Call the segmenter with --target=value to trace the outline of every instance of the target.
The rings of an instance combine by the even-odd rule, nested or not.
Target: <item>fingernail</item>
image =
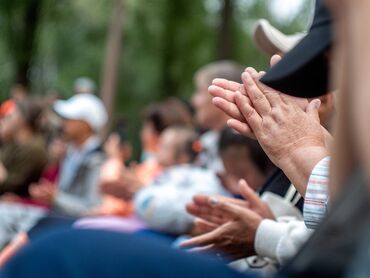
[[[214,197],[210,198],[209,201],[210,205],[214,206],[218,204],[218,199]]]

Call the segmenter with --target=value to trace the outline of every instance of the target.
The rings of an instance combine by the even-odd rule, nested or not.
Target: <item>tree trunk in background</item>
[[[102,75],[101,90],[101,96],[104,103],[107,109],[110,118],[111,120],[114,110],[114,104],[115,98],[117,91],[117,81],[121,50],[123,30],[124,4],[124,0],[115,0],[114,5],[111,24],[109,30],[107,41],[106,51],[104,63],[104,67]]]
[[[162,88],[161,97],[166,98],[174,95],[177,90],[177,83],[172,76],[173,64],[176,58],[175,56],[174,43],[176,31],[176,21],[177,17],[181,17],[183,10],[181,6],[183,1],[179,1],[168,0],[166,2],[164,22],[163,43],[162,77]]]
[[[221,59],[230,59],[232,56],[232,49],[231,45],[232,39],[232,29],[233,7],[233,0],[224,0],[223,8],[221,12],[221,20],[219,28],[218,41],[218,58]]]
[[[8,41],[8,49],[12,56],[15,62],[15,76],[14,81],[19,84],[21,84],[27,88],[30,87],[29,72],[36,48],[36,44],[37,30],[41,20],[41,9],[43,4],[43,0],[28,0],[21,5],[13,6],[8,10],[4,12],[6,21]]]

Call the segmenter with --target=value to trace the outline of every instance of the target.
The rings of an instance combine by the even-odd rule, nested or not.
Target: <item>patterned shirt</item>
[[[304,219],[306,226],[310,229],[315,229],[321,222],[327,213],[327,208],[329,197],[329,171],[330,157],[326,157],[320,161],[314,168],[309,179],[306,191],[303,211]]]

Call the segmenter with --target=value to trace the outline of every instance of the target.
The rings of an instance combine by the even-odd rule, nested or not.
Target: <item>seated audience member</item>
[[[332,190],[338,194],[333,196],[336,200],[331,208],[327,217],[311,239],[286,268],[277,277],[367,277],[369,273],[367,260],[368,252],[367,240],[363,242],[364,235],[368,239],[368,234],[363,228],[369,225],[369,191],[367,186],[369,173],[369,134],[367,124],[364,118],[368,118],[369,111],[367,103],[368,95],[368,63],[364,63],[363,54],[367,54],[369,37],[364,30],[368,17],[370,6],[368,1],[357,2],[347,1],[331,1],[333,7],[338,13],[337,31],[341,36],[337,55],[347,67],[340,66],[335,81],[344,79],[341,94],[341,101],[338,111],[339,125],[335,139],[334,158],[343,158],[334,162]],[[122,237],[113,241],[108,248],[105,244],[107,240],[102,240],[100,248],[112,253],[106,256],[124,258],[129,261],[125,263],[108,260],[104,267],[96,266],[93,252],[87,252],[78,246],[88,246],[88,237],[92,236],[96,244],[105,234],[80,231],[59,234],[43,240],[36,245],[30,247],[18,257],[7,265],[2,274],[6,277],[27,277],[31,273],[36,276],[55,276],[65,266],[69,266],[70,275],[83,272],[87,275],[101,271],[108,276],[112,269],[116,269],[121,276],[143,276],[155,273],[162,277],[172,277],[178,273],[193,277],[204,273],[217,277],[244,277],[239,273],[227,271],[223,272],[226,268],[217,269],[217,264],[198,259],[190,255],[168,250],[160,249],[161,256],[157,256],[159,248],[145,242],[146,247],[139,248],[142,241],[129,237],[126,241],[133,248],[120,248],[114,249],[115,241],[121,243],[125,241]],[[81,262],[64,255],[74,251],[82,251],[84,262],[91,261],[90,267],[81,267]],[[130,267],[138,260],[145,261],[147,267],[139,269]],[[364,252],[360,258],[353,256],[358,246]],[[233,207],[228,207],[229,212],[238,212],[241,220],[241,211]],[[29,263],[35,256],[44,254],[43,258]],[[355,71],[353,75],[346,74],[348,67]],[[69,244],[60,244],[66,238]],[[354,259],[365,259],[356,262],[352,265]],[[312,145],[307,145],[303,147],[310,149]],[[313,142],[306,137],[305,142]],[[141,253],[137,249],[147,249]],[[321,147],[324,140],[321,135]],[[108,233],[106,238],[113,238]],[[306,158],[311,154],[305,153]]]
[[[293,181],[298,181],[294,184],[302,193],[305,182],[316,184],[312,178],[315,172],[315,164],[321,169],[325,167],[321,164],[328,154],[328,146],[326,142],[328,134],[322,127],[319,122],[320,109],[318,100],[311,101],[303,111],[301,106],[303,102],[299,102],[261,84],[254,76],[259,75],[250,67],[242,76],[245,94],[235,93],[235,102],[230,102],[231,106],[237,108],[236,113],[228,113],[235,118],[227,123],[243,134],[256,137],[273,161],[284,170]],[[303,222],[296,221],[285,224],[281,224],[268,219],[262,220],[261,214],[253,208],[244,206],[244,216],[242,222],[254,223],[241,228],[249,231],[252,236],[249,242],[245,238],[244,251],[248,250],[247,245],[253,251],[260,255],[276,260],[280,263],[286,262],[302,244],[309,234]],[[301,98],[306,94],[312,97],[312,93],[324,93],[327,84],[318,82],[315,88],[310,83],[311,88],[301,93],[300,90],[308,72],[314,72],[318,64],[326,68],[328,61],[323,55],[330,44],[330,36],[326,32],[322,34],[322,43],[316,46],[319,53],[311,59],[317,62],[298,65],[299,73],[295,78],[300,80],[298,90],[295,86],[292,94]],[[198,244],[202,245],[211,243],[213,238],[217,243],[213,247],[218,246],[228,254],[233,252],[222,246],[223,240],[212,237],[218,234],[225,233],[225,239],[236,234],[236,231],[227,231],[227,222],[223,221],[224,225],[217,225],[217,229],[201,237],[188,241],[185,245]],[[319,5],[317,9],[312,32],[319,28],[326,31],[330,27],[330,23],[316,26],[317,22],[328,15],[324,8]],[[277,163],[277,161],[289,158],[292,153],[300,159],[292,163]],[[323,102],[325,108],[322,112],[332,111],[332,102],[329,95],[328,102]],[[216,201],[212,200],[209,204],[215,208],[214,214],[221,214],[221,208],[224,204],[217,209]],[[291,51],[296,54],[305,50],[300,44]],[[312,42],[312,36],[310,32],[303,42]],[[220,108],[228,112],[222,104],[219,99],[215,99]],[[320,182],[327,185],[327,171]],[[292,56],[288,55],[282,59],[285,64],[287,59],[291,62]],[[233,93],[229,81],[227,90],[229,95]],[[324,71],[320,73],[321,81],[328,73]],[[235,91],[241,88],[240,84],[235,84]],[[279,64],[269,71],[274,72]],[[207,200],[202,199],[203,204],[207,204]],[[270,208],[274,202],[268,201]],[[280,69],[286,76],[286,70]],[[309,171],[306,177],[306,167]],[[302,148],[301,143],[307,144]],[[262,123],[269,123],[268,127]],[[258,116],[264,119],[259,121]],[[288,164],[293,170],[287,168]],[[305,206],[310,204],[309,200]],[[327,192],[327,187],[323,193]],[[326,119],[331,117],[322,117]],[[242,97],[243,101],[239,102]]]
[[[100,169],[105,159],[105,156],[102,150],[99,135],[107,121],[107,114],[102,101],[93,95],[87,94],[79,94],[67,100],[55,102],[54,107],[57,114],[63,118],[63,132],[64,138],[68,143],[68,148],[65,156],[62,162],[60,177],[57,185],[52,185],[46,181],[41,181],[31,187],[30,192],[33,198],[51,206],[52,210],[63,214],[72,215],[80,215],[86,213],[92,208],[98,205],[101,199],[98,185],[100,173]]]
[[[2,146],[0,153],[0,251],[20,230],[28,229],[41,217],[46,213],[45,209],[41,208],[39,203],[31,201],[29,197],[29,185],[39,179],[48,160],[45,141],[40,133],[40,120],[43,109],[38,101],[24,98],[9,106],[6,113],[1,120],[0,131]]]
[[[212,84],[212,80],[216,78],[223,78],[237,82],[241,82],[240,74],[243,70],[242,66],[232,61],[216,61],[200,68],[194,75],[195,91],[192,97],[192,102],[195,112],[195,123],[197,127],[205,131],[200,138],[203,148],[202,152],[199,158],[201,164],[207,168],[217,173],[223,171],[223,165],[218,153],[218,142],[220,133],[226,124],[229,117],[226,115],[212,104],[212,97],[208,92],[208,87]]]
[[[183,126],[190,127],[192,124],[191,112],[187,105],[179,99],[175,98],[170,98],[165,101],[151,104],[144,110],[144,121],[140,135],[143,150],[142,153],[141,163],[133,167],[126,168],[122,165],[120,166],[124,169],[120,177],[117,182],[103,183],[101,187],[102,192],[106,194],[115,196],[124,200],[131,200],[134,194],[147,184],[149,184],[161,171],[161,167],[157,160],[157,154],[160,134],[166,129],[171,126]]]
[[[161,102],[156,102],[149,105],[144,109],[143,118],[143,123],[140,135],[142,149],[141,162],[152,159],[155,159],[158,148],[159,140],[162,131],[171,126],[185,126],[192,127],[192,117],[191,112],[187,106],[180,99],[174,98],[170,98]]]
[[[258,192],[275,170],[275,167],[264,152],[257,141],[245,137],[227,127],[220,133],[219,146],[219,154],[222,160],[226,172],[219,174],[223,184],[227,190],[236,195],[240,195],[238,184],[239,179],[244,179],[253,190]]]
[[[175,234],[181,234],[189,232],[192,226],[193,218],[186,211],[185,207],[187,202],[191,200],[194,195],[202,193],[215,194],[228,194],[223,188],[217,177],[212,171],[198,167],[193,164],[197,158],[200,148],[197,133],[192,129],[181,127],[170,127],[164,131],[160,137],[158,155],[158,161],[165,170],[154,181],[154,182],[138,192],[135,198],[135,210],[139,217],[145,221],[149,228],[160,231]]]
[[[126,163],[130,160],[132,152],[132,145],[128,142],[126,125],[122,122],[118,122],[113,129],[104,145],[104,150],[107,156],[107,158],[101,169],[100,182],[100,186],[104,187],[111,183],[118,183],[122,177],[122,173],[126,168]],[[118,198],[112,195],[104,194],[102,197],[102,202],[100,206],[92,210],[89,214],[92,215],[109,215],[126,216],[132,214],[132,206],[131,201],[126,201],[120,198]]]
[[[47,157],[46,144],[40,133],[40,121],[42,113],[42,107],[36,100],[24,99],[15,103],[1,119],[1,126],[0,133],[2,144],[2,148],[0,154],[0,195],[9,194],[9,193],[17,195],[19,197],[29,197],[28,189],[30,184],[37,181],[40,177],[47,162]]]

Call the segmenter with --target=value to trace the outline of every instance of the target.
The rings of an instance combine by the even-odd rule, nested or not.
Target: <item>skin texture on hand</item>
[[[290,97],[268,87],[259,81],[260,74],[250,67],[242,74],[243,86],[243,91],[240,84],[222,79],[214,80],[213,84],[209,89],[210,94],[214,96],[213,103],[227,114],[233,118],[228,121],[229,126],[245,136],[257,139],[262,147],[273,163],[278,167],[282,169],[300,193],[304,197],[308,179],[313,168],[320,160],[328,155],[329,142],[331,137],[321,125],[318,115],[318,109],[320,105],[320,100],[314,100],[309,103],[306,99],[299,99]]]
[[[250,210],[225,201],[221,201],[215,198],[212,201],[214,208],[231,220],[230,220],[209,232],[191,239],[182,243],[182,247],[187,247],[198,246],[191,250],[195,252],[202,251],[221,253],[226,259],[235,260],[254,254],[254,241],[257,228],[262,221],[262,217]],[[208,228],[215,227],[211,222]],[[203,222],[207,225],[209,223]]]
[[[240,194],[242,195],[244,199],[239,199],[221,196],[216,196],[217,199],[240,207],[249,209],[260,215],[262,218],[275,219],[268,205],[251,189],[245,180],[240,180],[238,184]],[[198,195],[193,197],[193,201],[187,205],[187,211],[194,216],[201,219],[205,220],[214,224],[219,225],[223,224],[230,220],[225,214],[221,213],[217,210],[215,210],[212,204],[212,200],[213,196]]]
[[[197,246],[191,250],[194,252],[212,252],[221,253],[227,259],[233,260],[245,257],[254,254],[254,242],[256,231],[263,218],[274,218],[269,208],[247,184],[243,179],[239,183],[241,192],[245,200],[221,197],[196,196],[191,204],[187,206],[188,212],[199,218],[195,220],[193,231],[196,236],[182,244],[183,247],[188,247]]]

